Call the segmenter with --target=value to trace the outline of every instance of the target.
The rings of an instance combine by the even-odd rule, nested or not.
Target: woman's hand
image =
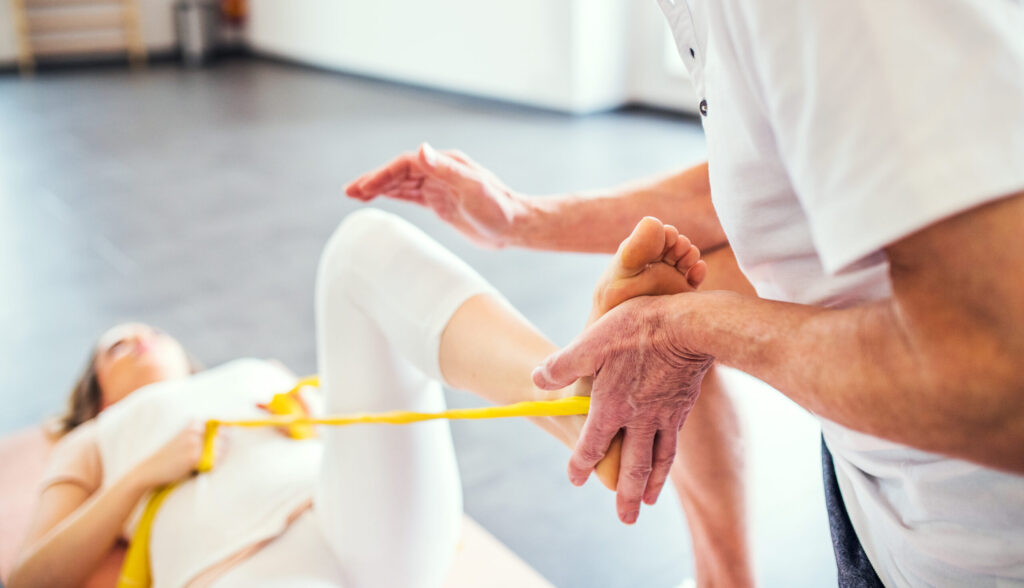
[[[197,421],[189,424],[138,466],[137,472],[143,482],[149,486],[159,486],[177,481],[194,473],[202,452],[205,426]],[[219,454],[222,444],[219,438],[215,443],[215,453]]]
[[[389,163],[358,178],[346,187],[346,195],[364,201],[382,196],[413,202],[430,208],[441,218],[479,245],[490,248],[500,248],[513,243],[519,222],[528,216],[531,210],[528,198],[511,190],[492,173],[459,151],[451,150],[440,152],[423,143],[418,152],[401,154]]]

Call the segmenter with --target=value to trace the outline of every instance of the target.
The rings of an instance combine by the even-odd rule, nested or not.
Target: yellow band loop
[[[214,443],[221,423],[216,420],[210,420],[206,422],[203,441],[203,446],[201,455],[196,467],[196,470],[201,473],[207,472],[211,470],[215,464]]]
[[[148,552],[152,527],[157,513],[164,500],[175,488],[177,484],[168,484],[155,489],[148,501],[137,525],[125,557],[116,588],[148,588],[152,583]]]
[[[260,419],[225,421],[208,420],[201,458],[197,469],[201,472],[209,471],[214,463],[214,441],[219,426],[250,427],[286,427],[300,425],[309,426],[313,425],[342,426],[358,424],[385,424],[400,425],[439,419],[456,420],[486,419],[516,417],[541,417],[583,415],[589,413],[590,397],[575,396],[549,401],[527,401],[509,405],[463,409],[453,409],[435,413],[400,411],[330,416],[315,418],[299,416],[279,416]]]
[[[249,427],[287,427],[321,425],[332,426],[342,426],[358,424],[382,424],[401,425],[438,419],[457,420],[520,417],[542,417],[584,415],[589,412],[590,398],[577,396],[548,401],[527,401],[509,405],[463,409],[453,409],[435,413],[400,411],[330,416],[317,418],[301,415],[283,415],[260,419],[226,421],[212,420],[206,421],[202,452],[196,468],[200,472],[209,472],[215,465],[214,442],[221,426]],[[118,588],[149,587],[151,582],[148,550],[151,527],[161,504],[176,485],[168,485],[157,490],[151,497],[140,519],[124,562]],[[319,379],[315,376],[301,379],[289,393],[297,393],[303,386],[319,387]]]

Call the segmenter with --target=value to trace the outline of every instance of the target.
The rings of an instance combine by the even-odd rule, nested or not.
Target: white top
[[[211,472],[184,481],[165,500],[153,524],[150,547],[153,587],[181,586],[209,568],[266,539],[279,535],[287,526],[291,517],[311,500],[321,461],[322,443],[315,441],[295,441],[270,428],[224,428],[222,433],[228,442],[224,455]],[[187,378],[153,384],[140,389],[102,412],[96,419],[96,431],[105,484],[112,483],[139,462],[149,456],[193,420],[259,418],[267,417],[255,404],[269,401],[273,394],[291,389],[296,379],[274,363],[253,359],[240,359]],[[131,538],[148,496],[143,498],[127,521],[124,536]]]
[[[1024,188],[1024,10],[1018,0],[925,0],[828,2],[816,0],[660,0],[703,107],[713,201],[740,264],[763,298],[842,308],[889,296],[891,290],[883,247],[943,219]],[[824,436],[834,456],[840,487],[855,528],[875,569],[888,586],[1003,586],[1024,584],[1024,478],[900,446],[823,421]]]

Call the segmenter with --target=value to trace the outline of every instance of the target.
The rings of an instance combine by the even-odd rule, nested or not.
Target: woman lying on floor
[[[160,485],[186,479],[167,499],[155,521],[150,542],[150,562],[154,585],[411,587],[440,585],[448,574],[459,537],[462,518],[461,489],[448,424],[442,420],[408,426],[324,427],[317,440],[296,442],[269,428],[232,430],[217,446],[227,446],[212,473],[189,478],[198,461],[203,434],[199,423],[208,418],[259,418],[258,404],[295,385],[295,376],[273,362],[245,358],[195,374],[183,349],[172,337],[145,325],[125,323],[102,335],[73,398],[63,437],[54,452],[30,530],[10,583],[10,587],[81,585],[120,536],[131,537],[147,492]],[[442,381],[501,404],[553,396],[532,386],[531,370],[556,349],[474,271],[420,231],[391,214],[369,209],[351,214],[330,239],[320,261],[316,294],[318,360],[323,410],[330,414],[388,410],[443,411]],[[597,287],[592,321],[628,297],[693,290],[707,273],[698,251],[672,228],[647,217],[626,240]],[[582,427],[583,417],[540,418],[537,423],[572,448]],[[618,462],[611,455],[598,470],[606,484],[614,485]],[[570,388],[555,396],[587,393],[585,388]]]

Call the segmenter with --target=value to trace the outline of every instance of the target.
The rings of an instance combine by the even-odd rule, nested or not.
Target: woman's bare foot
[[[707,266],[700,258],[700,251],[672,225],[666,225],[654,217],[644,217],[627,239],[623,241],[613,259],[595,287],[592,310],[587,324],[592,323],[616,306],[627,300],[638,296],[675,294],[696,290],[707,276]]]
[[[700,258],[700,251],[673,226],[664,224],[654,217],[644,217],[627,239],[623,241],[608,267],[595,286],[593,306],[586,325],[591,324],[617,305],[637,296],[677,294],[696,290],[707,276],[707,266]],[[613,440],[605,457],[595,468],[596,475],[607,488],[615,490],[618,478],[622,438],[621,433]],[[572,448],[582,429],[585,417],[562,417],[551,420],[557,422],[555,435]],[[592,383],[591,378],[582,378],[564,391],[569,394],[589,396]]]

